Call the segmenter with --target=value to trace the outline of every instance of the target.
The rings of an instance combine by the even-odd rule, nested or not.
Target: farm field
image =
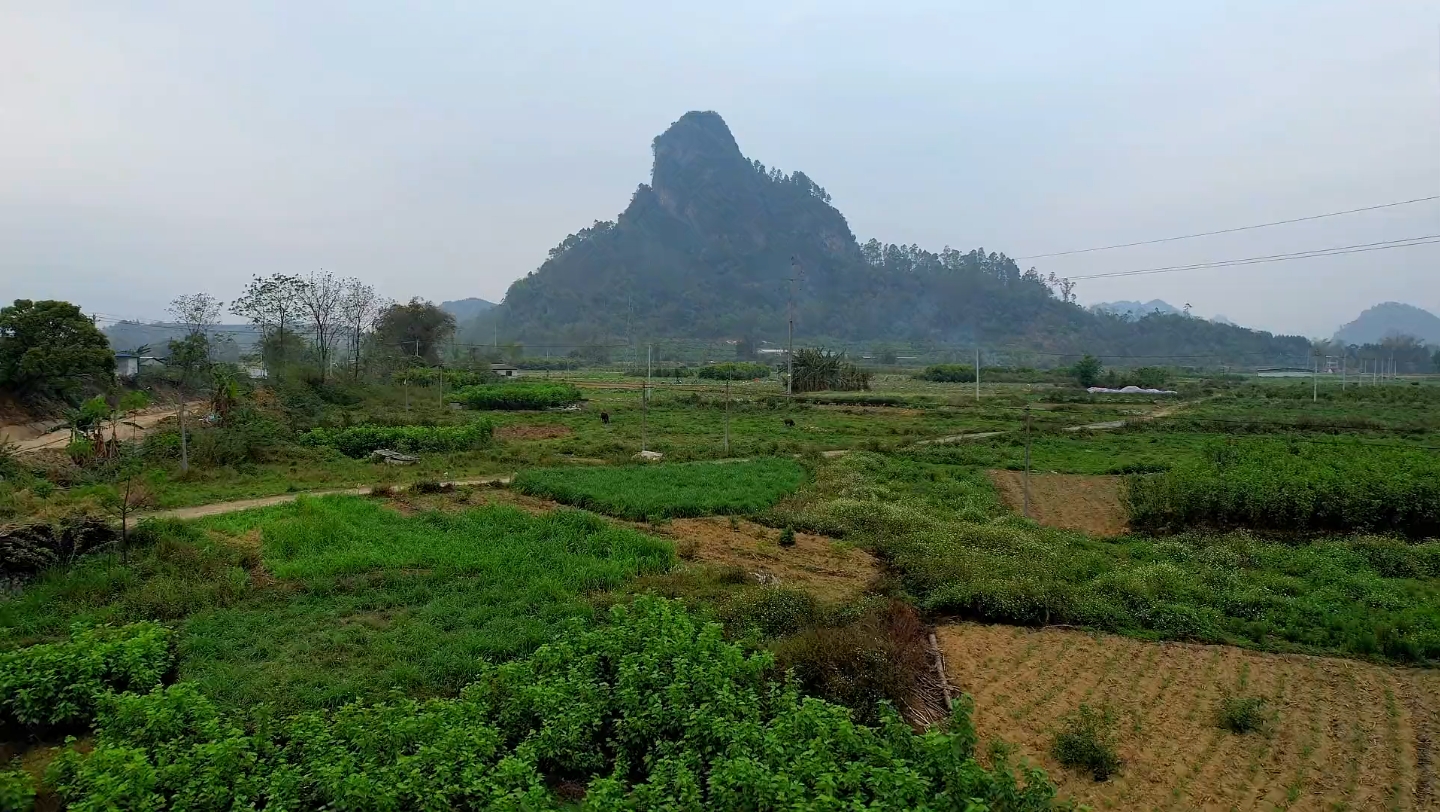
[[[656,383],[647,407],[636,376],[585,371],[522,384],[468,381],[471,408],[451,408],[434,386],[353,383],[262,385],[238,396],[230,418],[191,427],[190,471],[177,466],[178,425],[162,420],[133,452],[138,469],[45,455],[7,458],[0,503],[6,521],[54,527],[58,552],[0,546],[21,569],[0,601],[0,655],[23,663],[32,644],[45,661],[113,656],[74,628],[121,623],[150,649],[166,639],[161,694],[135,698],[127,714],[214,713],[264,765],[290,741],[348,730],[335,758],[361,758],[363,781],[390,782],[398,750],[364,750],[359,741],[405,741],[407,725],[537,736],[507,699],[474,703],[478,684],[505,673],[538,714],[550,713],[556,649],[619,658],[654,655],[626,613],[639,606],[644,626],[693,637],[709,691],[768,692],[767,681],[794,672],[796,701],[828,703],[794,716],[784,704],[739,705],[766,724],[820,726],[859,745],[836,770],[885,761],[869,737],[889,723],[884,700],[915,724],[942,725],[947,714],[926,639],[936,626],[954,687],[975,697],[947,724],[964,755],[971,717],[980,737],[973,791],[999,809],[1064,808],[1065,797],[1103,809],[1426,808],[1433,805],[1436,665],[1440,660],[1440,543],[1435,540],[1429,391],[1371,389],[1307,402],[1293,383],[1180,382],[1180,398],[1096,396],[1051,382],[963,385],[878,375],[870,392],[811,392],[787,400],[774,380],[730,383],[700,377]],[[544,809],[557,800],[677,790],[664,770],[613,789],[602,780],[620,753],[571,736],[639,711],[605,698],[544,734],[573,744],[515,751],[523,781],[485,789]],[[100,759],[60,756],[68,773],[42,777],[57,731],[31,725],[6,742],[50,795],[99,803],[105,787],[138,788]],[[1082,701],[1114,719],[1119,767],[1103,782],[1055,759],[1054,738],[1076,719]],[[67,517],[87,512],[102,540],[126,475],[143,483],[146,500],[124,551],[114,540],[67,560]],[[171,758],[107,711],[101,686],[78,727],[156,761]],[[1230,734],[1214,722],[1225,692],[1264,699],[1276,714],[1264,733]],[[306,771],[304,798],[332,803],[341,791],[322,777],[331,766],[290,751]],[[365,458],[381,446],[417,455],[415,465],[383,466]],[[222,499],[293,500],[230,513]],[[572,673],[597,698],[611,673]],[[662,669],[650,692],[696,684]],[[275,738],[251,719],[262,705],[278,716]],[[255,799],[283,799],[288,787],[250,783]],[[1032,522],[1020,517],[1028,445]],[[488,766],[495,751],[459,749],[453,757]],[[902,791],[879,802],[881,808],[910,808]],[[705,774],[731,775],[736,765],[705,762]],[[636,462],[642,443],[665,461]],[[1023,756],[1050,775],[1016,771]],[[439,484],[485,477],[483,488]],[[165,803],[192,789],[166,785]],[[195,519],[164,518],[187,505]]]
[[[1440,803],[1440,779],[1433,749],[1440,736],[1440,673],[1317,657],[1257,653],[1231,647],[1143,642],[1116,636],[1055,629],[1040,630],[971,624],[946,624],[936,630],[952,682],[975,697],[977,733],[1013,744],[1016,755],[1041,764],[1057,782],[1062,792],[1096,809],[1227,810],[1435,809]],[[1082,702],[1114,713],[1121,772],[1103,783],[1060,765],[1050,753],[1050,742],[1062,719]],[[1274,713],[1267,730],[1237,735],[1218,723],[1220,703],[1227,693],[1265,698],[1265,713]]]

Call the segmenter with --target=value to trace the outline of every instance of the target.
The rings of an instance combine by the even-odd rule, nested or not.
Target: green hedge
[[[769,377],[774,371],[772,367],[765,364],[746,362],[726,362],[704,366],[698,369],[696,374],[701,378],[721,380],[749,380]]]
[[[539,410],[566,405],[581,400],[581,394],[577,388],[568,383],[540,383],[516,382],[468,387],[458,391],[454,399],[473,409],[484,410]]]
[[[299,443],[306,446],[331,446],[350,457],[361,458],[380,448],[410,453],[466,451],[482,447],[491,442],[492,426],[486,421],[476,421],[460,426],[390,426],[362,425],[336,429],[316,428],[299,436]]]
[[[170,633],[165,627],[147,621],[119,627],[103,626],[90,628],[74,627],[70,641],[35,645],[0,654],[0,721],[25,726],[58,725],[90,721],[101,698],[112,691],[147,690],[157,685],[170,666]]]
[[[846,708],[800,696],[794,682],[783,679],[768,652],[752,652],[725,640],[720,625],[696,620],[680,603],[646,597],[612,608],[609,626],[576,625],[523,661],[481,665],[481,677],[454,698],[352,704],[249,726],[225,716],[188,684],[113,699],[100,716],[93,752],[65,751],[48,775],[71,809],[453,809],[966,810],[1025,811],[1055,808],[1055,788],[1041,770],[1025,769],[1018,778],[1001,758],[988,770],[973,758],[976,741],[968,700],[958,704],[947,730],[917,734],[886,705],[876,727],[857,725]],[[551,775],[585,786],[583,801],[562,800],[548,788]]]
[[[915,379],[935,382],[966,383],[975,382],[975,369],[973,365],[951,364],[940,364],[926,367],[923,371],[915,375]]]
[[[1248,438],[1212,444],[1200,460],[1180,460],[1166,473],[1133,476],[1127,480],[1125,497],[1132,527],[1155,531],[1177,531],[1195,527],[1240,528],[1287,533],[1363,532],[1400,534],[1413,538],[1440,537],[1440,457],[1428,450],[1342,441],[1294,441]]]

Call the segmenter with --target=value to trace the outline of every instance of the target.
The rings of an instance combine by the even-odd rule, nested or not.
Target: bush
[[[36,793],[34,783],[29,774],[17,766],[13,769],[0,771],[0,812],[29,812],[33,807]]]
[[[954,807],[1023,811],[1053,809],[1055,788],[1040,770],[986,769],[976,762],[968,703],[960,703],[946,730],[917,734],[886,706],[876,727],[857,725],[846,709],[799,694],[795,683],[781,680],[768,653],[751,653],[725,640],[719,625],[703,623],[674,602],[645,598],[612,609],[610,625],[592,629],[576,626],[523,661],[483,666],[481,677],[454,698],[359,704],[267,721],[251,729],[217,711],[196,689],[186,685],[116,698],[103,709],[92,753],[64,752],[49,774],[64,802],[81,809],[124,808],[574,808],[548,791],[547,777],[559,776],[586,785],[582,809],[837,809],[905,810],[931,808],[947,797]]]
[[[495,383],[499,377],[489,371],[477,371],[457,369],[444,369],[443,374],[445,388],[452,391],[465,387]],[[442,370],[428,367],[414,367],[407,370],[398,370],[391,374],[391,381],[396,384],[407,384],[414,386],[433,387],[440,378]]]
[[[750,362],[724,362],[700,367],[697,372],[698,377],[707,379],[722,380],[749,380],[767,378],[774,372],[769,365]]]
[[[561,406],[580,401],[582,397],[578,389],[569,383],[543,383],[515,382],[470,387],[459,390],[455,395],[455,399],[473,410],[539,410]]]
[[[92,717],[101,698],[110,691],[147,690],[157,684],[170,666],[169,631],[156,623],[142,622],[120,627],[103,626],[88,628],[76,626],[67,642],[39,644],[0,654],[0,720],[25,726],[58,725],[84,723]]]
[[[962,383],[971,383],[975,381],[975,369],[973,365],[951,364],[940,364],[926,367],[923,371],[915,375],[915,379],[935,382]]]
[[[778,542],[779,546],[784,547],[793,547],[796,542],[795,533],[792,527],[787,526],[782,531],[779,537]]]
[[[391,426],[361,425],[338,429],[316,428],[299,436],[300,445],[333,447],[350,457],[361,458],[378,449],[384,448],[407,453],[468,451],[488,445],[492,435],[492,426],[486,421],[479,420],[460,426]]]
[[[1125,498],[1132,527],[1153,531],[1175,531],[1194,527],[1239,528],[1300,534],[1337,532],[1397,533],[1412,538],[1440,537],[1440,460],[1425,450],[1351,442],[1294,442],[1277,439],[1248,438],[1211,444],[1200,459],[1181,459],[1166,473],[1126,479]]]
[[[1271,715],[1266,709],[1267,701],[1261,697],[1227,695],[1222,698],[1218,712],[1219,723],[1221,727],[1234,733],[1241,734],[1265,730],[1270,723]]]
[[[1120,770],[1121,763],[1115,748],[1115,720],[1112,712],[1108,709],[1101,711],[1082,703],[1076,712],[1062,719],[1062,729],[1056,734],[1052,747],[1052,753],[1060,763],[1068,767],[1087,770],[1096,781],[1104,781]]]

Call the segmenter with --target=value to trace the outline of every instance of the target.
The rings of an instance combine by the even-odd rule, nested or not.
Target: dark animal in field
[[[610,417],[607,412],[601,412],[600,417],[603,423],[608,425],[610,421]]]
[[[786,427],[795,427],[795,422],[793,419],[787,418],[783,420]]]

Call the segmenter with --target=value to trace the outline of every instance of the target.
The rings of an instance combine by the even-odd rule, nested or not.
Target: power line
[[[1440,234],[1417,237],[1288,253],[1173,266],[1167,266],[1075,276],[1067,277],[1071,280],[1082,280],[1177,272],[1191,270],[1229,267],[1359,253],[1440,243]]]
[[[1149,240],[1034,255],[1019,257],[1014,259],[1025,260],[1056,257],[1178,241],[1187,239],[1253,230],[1287,224],[1310,221],[1407,205],[1440,199],[1440,194],[1413,199],[1359,208],[1245,226]]]

